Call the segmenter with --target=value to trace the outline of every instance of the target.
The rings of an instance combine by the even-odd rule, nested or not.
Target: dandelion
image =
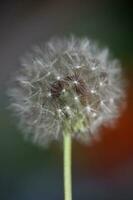
[[[26,138],[30,138],[34,142],[44,146],[54,140],[59,141],[64,141],[64,179],[65,183],[64,187],[65,191],[65,200],[71,200],[71,137],[86,143],[90,142],[92,136],[96,136],[100,129],[101,125],[108,124],[119,116],[121,106],[125,96],[124,93],[124,84],[119,61],[110,57],[108,49],[101,49],[94,43],[86,38],[82,39],[71,37],[70,38],[58,39],[52,39],[47,43],[45,45],[43,49],[36,47],[31,54],[29,54],[22,60],[21,67],[15,78],[14,85],[9,91],[9,95],[11,99],[11,106],[15,112],[19,119],[20,125],[23,128]]]

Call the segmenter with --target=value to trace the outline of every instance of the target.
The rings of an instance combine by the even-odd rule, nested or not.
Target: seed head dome
[[[36,142],[42,145],[49,143],[52,140],[60,140],[65,132],[69,132],[73,138],[86,142],[90,141],[91,136],[96,135],[101,125],[108,124],[119,116],[121,106],[124,99],[124,86],[119,61],[110,57],[108,49],[101,49],[94,43],[86,38],[81,39],[79,38],[71,37],[61,39],[55,38],[46,43],[43,48],[36,47],[31,54],[29,54],[23,59],[19,70],[15,78],[13,87],[9,91],[9,95],[11,99],[11,106],[15,112],[14,112],[18,117],[21,126],[24,130],[25,136],[31,138],[33,142]]]

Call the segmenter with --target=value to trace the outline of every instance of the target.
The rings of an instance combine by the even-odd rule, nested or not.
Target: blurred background
[[[5,94],[7,87],[9,78],[19,66],[19,59],[34,44],[41,44],[53,36],[59,36],[73,34],[79,36],[86,36],[99,42],[100,45],[109,47],[113,55],[121,60],[122,65],[125,76],[128,81],[127,96],[127,108],[122,114],[117,123],[115,128],[111,129],[103,128],[98,141],[93,142],[90,146],[85,146],[73,141],[73,199],[78,200],[98,200],[102,199],[113,200],[133,200],[133,104],[133,15],[131,1],[100,0],[102,1],[94,0],[52,0],[37,1],[29,0],[4,0],[0,2],[0,200],[42,200],[46,199],[51,200],[63,200],[63,188],[62,149],[61,145],[52,145],[47,149],[42,149],[24,140],[16,126],[18,122],[15,122],[7,108],[9,102]]]

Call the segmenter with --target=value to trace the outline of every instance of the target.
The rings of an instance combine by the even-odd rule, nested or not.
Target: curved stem
[[[64,134],[64,200],[72,200],[72,185],[71,170],[71,145],[72,147],[71,135],[69,134]]]

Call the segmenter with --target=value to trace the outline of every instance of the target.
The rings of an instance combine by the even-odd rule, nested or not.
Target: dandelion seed
[[[105,84],[102,82],[100,82],[99,85],[102,86]]]
[[[59,76],[57,76],[56,79],[59,80],[62,78]]]
[[[63,89],[62,92],[65,93],[66,91],[66,89]]]
[[[112,105],[114,103],[114,99],[112,98],[110,98],[109,101]]]
[[[79,82],[75,80],[75,81],[72,82],[77,85],[78,83]]]
[[[45,75],[47,76],[50,76],[51,72],[49,72]]]
[[[104,106],[104,101],[103,100],[100,102],[101,106]]]
[[[86,106],[86,110],[89,114],[91,112],[91,108],[88,104],[88,106]]]
[[[67,109],[65,110],[70,110],[70,107],[68,106],[64,107]]]
[[[62,110],[60,109],[57,110],[58,113],[62,113]]]
[[[78,101],[79,99],[76,95],[74,98],[75,101]]]
[[[96,93],[96,90],[91,89],[91,93],[94,94]]]
[[[80,66],[75,66],[76,69],[80,69],[82,67]]]
[[[92,66],[94,67],[91,67],[92,72],[93,71],[96,70],[96,67]]]
[[[96,117],[98,115],[95,113],[96,112],[92,113],[92,117]]]
[[[50,92],[46,95],[49,97],[53,96],[52,95]]]

